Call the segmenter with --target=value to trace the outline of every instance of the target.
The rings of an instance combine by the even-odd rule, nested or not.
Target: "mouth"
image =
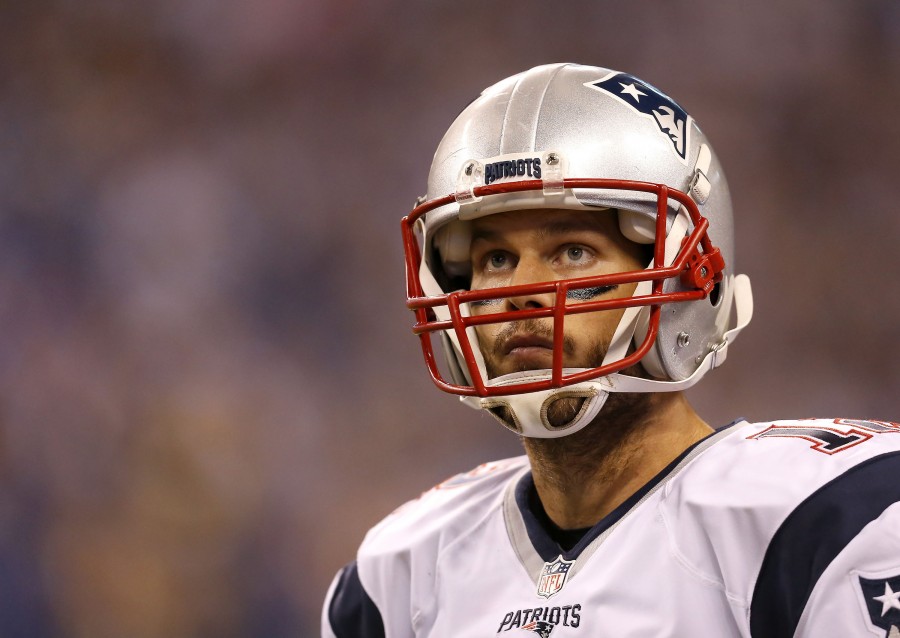
[[[496,335],[490,347],[482,349],[489,378],[495,378],[506,374],[536,370],[549,370],[553,368],[554,351],[553,327],[546,322],[530,321],[518,323],[508,324]],[[564,334],[562,346],[564,368],[575,360],[575,341]]]
[[[505,355],[509,355],[524,352],[537,351],[546,350],[552,352],[553,348],[553,343],[552,339],[532,334],[517,334],[507,339],[502,349]]]
[[[519,371],[541,369],[548,369],[552,367],[553,353],[553,343],[552,339],[531,334],[517,334],[508,339],[504,344],[502,350],[507,366],[511,367],[513,371]]]

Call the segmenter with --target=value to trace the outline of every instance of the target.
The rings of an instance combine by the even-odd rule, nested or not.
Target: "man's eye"
[[[487,261],[489,268],[494,269],[501,269],[505,267],[508,263],[508,259],[507,255],[503,253],[496,252],[489,255]]]
[[[562,254],[562,261],[569,264],[582,264],[589,260],[590,254],[584,247],[576,245],[566,247]]]

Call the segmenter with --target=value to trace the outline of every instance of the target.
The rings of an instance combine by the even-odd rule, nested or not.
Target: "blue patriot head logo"
[[[859,577],[859,581],[869,618],[873,626],[885,631],[884,637],[893,638],[900,635],[900,575],[894,577],[870,579]]]
[[[674,151],[682,162],[686,164],[690,141],[690,131],[692,119],[682,107],[669,97],[651,85],[629,74],[614,72],[604,78],[586,83],[585,86],[604,92],[630,107],[638,114],[655,123],[660,135],[664,135],[670,142]]]

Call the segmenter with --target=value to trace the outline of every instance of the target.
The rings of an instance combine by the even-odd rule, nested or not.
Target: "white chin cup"
[[[461,397],[462,402],[474,408],[485,410],[507,428],[523,436],[533,438],[559,438],[579,431],[591,422],[606,402],[609,387],[597,379],[565,387],[514,395],[505,395],[494,397]],[[580,406],[574,417],[562,425],[555,426],[548,421],[548,411],[556,401],[567,398],[582,399]],[[488,385],[492,387],[546,380],[550,378],[550,370],[532,370],[504,375],[491,380]],[[583,371],[582,369],[564,369],[563,373],[567,375]]]

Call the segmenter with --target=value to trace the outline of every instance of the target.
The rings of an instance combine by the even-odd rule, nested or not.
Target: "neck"
[[[689,447],[713,431],[696,413],[681,393],[611,394],[597,418],[580,432],[557,439],[522,438],[531,463],[537,493],[549,518],[562,529],[574,529],[593,526],[638,490]]]

